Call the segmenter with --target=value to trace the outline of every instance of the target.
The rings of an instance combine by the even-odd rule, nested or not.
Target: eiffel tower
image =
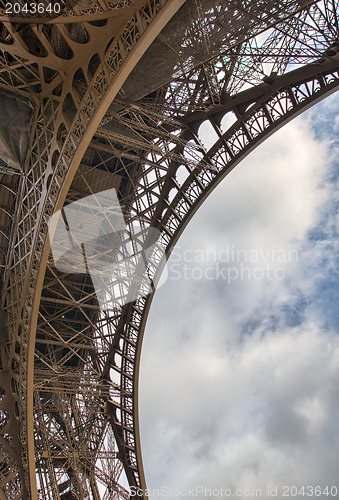
[[[242,159],[285,123],[339,88],[339,2],[335,0],[215,0],[60,0],[0,1],[0,96],[2,119],[0,126],[0,264],[2,291],[0,326],[0,499],[64,500],[130,498],[121,476],[146,499],[138,420],[138,374],[143,333],[150,305],[165,261],[191,217],[214,188]],[[84,207],[90,198],[103,206],[100,192],[115,192],[123,224],[117,241],[105,236],[93,246],[104,261],[123,262],[128,256],[134,280],[126,272],[109,272],[98,278],[86,268],[76,269],[70,262],[84,256],[85,241],[67,248],[63,257],[54,250],[60,235],[73,236],[68,214],[72,206]],[[199,138],[199,127],[207,121],[214,139],[214,145],[207,150]],[[54,214],[58,214],[65,233],[51,230]],[[150,248],[146,263],[139,248]]]

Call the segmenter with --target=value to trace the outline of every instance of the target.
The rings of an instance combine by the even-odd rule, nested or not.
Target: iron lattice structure
[[[61,0],[61,14],[41,13],[36,17],[23,13],[9,17],[2,0],[0,12],[0,95],[8,117],[0,132],[13,152],[13,136],[21,147],[19,155],[2,155],[0,170],[1,184],[0,239],[2,283],[2,325],[0,379],[0,498],[71,499],[128,498],[128,493],[118,482],[123,469],[130,486],[145,488],[138,427],[138,376],[141,345],[146,319],[163,264],[188,221],[209,193],[246,155],[282,125],[339,87],[339,1],[241,0],[84,0],[79,3]],[[125,274],[104,277],[106,288],[113,291],[110,308],[100,308],[90,275],[58,271],[50,252],[49,223],[53,214],[75,201],[110,188],[116,189],[127,228],[114,257],[118,260],[132,253],[134,270],[142,269],[135,299],[127,301],[130,283]],[[158,231],[146,269],[141,267],[140,246],[146,245],[150,226]],[[207,151],[199,138],[199,127],[207,121],[215,137],[215,144]]]

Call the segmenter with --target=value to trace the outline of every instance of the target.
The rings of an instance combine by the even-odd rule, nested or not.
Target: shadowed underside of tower
[[[0,10],[0,101],[3,117],[0,127],[0,268],[2,279],[2,303],[0,313],[0,498],[83,499],[128,498],[129,493],[118,483],[123,470],[130,486],[145,489],[138,428],[138,373],[143,332],[152,297],[164,263],[163,252],[167,257],[188,221],[209,193],[243,158],[283,124],[339,87],[339,1],[240,0],[230,1],[188,0],[82,1],[78,4],[61,0],[59,16],[45,10],[37,15],[23,12],[7,14],[4,1]],[[109,298],[109,307],[102,307],[96,282],[86,268],[82,273],[56,265],[51,248],[51,216],[60,210],[68,232],[66,208],[94,197],[98,204],[103,190],[115,190],[123,216],[122,235],[112,254],[108,240],[97,245],[95,252],[118,263],[129,257],[140,280],[131,282],[128,273],[109,273],[100,279]],[[199,140],[199,126],[208,120],[216,140],[208,151]],[[145,264],[140,248],[150,246],[149,227],[158,230]]]

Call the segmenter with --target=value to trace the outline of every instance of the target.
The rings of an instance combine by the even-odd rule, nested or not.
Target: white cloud
[[[339,436],[336,423],[339,409],[339,401],[333,402],[334,388],[338,382],[339,364],[339,339],[331,335],[322,335],[311,325],[305,325],[303,330],[284,331],[274,335],[248,337],[242,344],[221,355],[217,345],[208,347],[204,350],[193,344],[193,351],[187,343],[178,354],[173,350],[167,353],[168,358],[175,360],[169,374],[162,371],[164,359],[153,359],[152,376],[147,382],[150,407],[146,418],[151,419],[156,407],[156,423],[143,438],[143,444],[150,447],[151,460],[146,462],[146,468],[151,474],[158,469],[154,487],[164,484],[180,487],[197,484],[227,488],[264,487],[268,484],[296,484],[333,480],[337,477],[321,469],[324,462],[332,474],[334,465],[331,461],[335,455]]]
[[[291,244],[294,240],[299,242],[317,218],[317,210],[326,197],[326,190],[322,186],[326,172],[327,149],[325,144],[316,142],[307,123],[300,118],[280,130],[230,173],[227,179],[217,189],[212,197],[205,202],[204,208],[192,223],[197,228],[190,233],[190,244],[200,230],[199,226],[203,223],[205,238],[217,244],[226,240],[249,245]],[[215,240],[215,234],[210,238],[210,233],[216,229],[221,230],[219,239]],[[239,229],[240,223],[242,227],[241,233]]]

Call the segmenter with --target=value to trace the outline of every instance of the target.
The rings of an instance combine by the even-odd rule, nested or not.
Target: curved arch
[[[286,123],[322,99],[339,89],[339,70],[337,62],[334,68],[319,72],[316,67],[316,76],[305,78],[305,68],[293,75],[295,81],[281,86],[278,84],[285,83],[283,78],[275,83],[274,91],[265,92],[256,102],[241,115],[233,126],[223,134],[219,131],[219,139],[209,151],[205,153],[204,160],[191,173],[181,186],[176,186],[177,194],[172,200],[164,203],[154,215],[153,223],[161,232],[161,241],[168,257],[176,242],[199,207],[220,181],[247,155],[262,142]],[[133,393],[132,404],[130,400],[125,400],[125,408],[122,404],[122,422],[126,419],[125,429],[132,428],[130,416],[132,408],[133,416],[134,439],[132,441],[130,431],[125,430],[124,441],[137,464],[139,470],[143,471],[140,442],[138,412],[138,383],[140,359],[143,335],[150,307],[155,292],[146,297],[141,297],[133,303],[127,304],[123,310],[117,329],[123,340],[122,380],[121,384],[123,389]],[[163,263],[158,261],[159,268],[154,264],[150,272],[155,284],[159,280]],[[172,175],[172,181],[166,188],[164,196],[172,190],[175,183]],[[157,217],[165,205],[166,209],[161,218]],[[113,363],[114,351],[106,363]],[[218,109],[218,121],[223,118]],[[141,486],[146,489],[146,482]]]
[[[197,120],[193,116],[190,134],[185,128],[171,157],[171,161],[163,178],[158,180],[158,187],[164,199],[158,198],[154,201],[149,191],[156,191],[156,184],[147,181],[159,167],[148,158],[144,162],[151,167],[145,169],[143,178],[138,184],[138,190],[134,192],[134,201],[130,216],[131,223],[138,220],[141,211],[137,204],[144,205],[147,197],[148,203],[153,203],[151,211],[143,210],[141,217],[151,214],[149,222],[161,231],[161,241],[168,253],[190,218],[212,189],[240,160],[269,135],[288,120],[336,89],[338,84],[338,62],[328,61],[289,74],[277,79],[273,87],[267,84],[257,88],[255,98],[246,91],[238,96],[238,102],[232,107],[238,115],[238,121],[223,135],[219,129],[219,138],[215,146],[201,156],[190,144],[194,130],[204,118],[212,120],[218,131],[217,124],[223,114],[229,112],[230,106],[225,103],[223,111],[219,107],[215,113],[207,112]],[[108,385],[112,382],[110,373],[112,366],[118,366],[121,375],[120,392],[120,404],[113,402],[106,396],[106,410],[112,424],[121,454],[125,456],[124,466],[130,473],[130,484],[144,490],[146,486],[144,478],[139,440],[137,394],[138,375],[142,337],[151,299],[142,296],[119,311],[119,318],[112,318],[115,332],[102,374]],[[155,282],[157,278],[157,269],[161,264],[161,258],[155,254],[148,272]],[[180,187],[174,175],[183,164],[189,172],[189,176]],[[197,156],[198,160],[195,164],[180,153],[185,150],[190,157]],[[233,156],[228,154],[224,144],[232,145]],[[173,188],[177,194],[170,201],[167,197]],[[200,142],[195,138],[198,147]],[[262,111],[266,109],[267,115]]]

